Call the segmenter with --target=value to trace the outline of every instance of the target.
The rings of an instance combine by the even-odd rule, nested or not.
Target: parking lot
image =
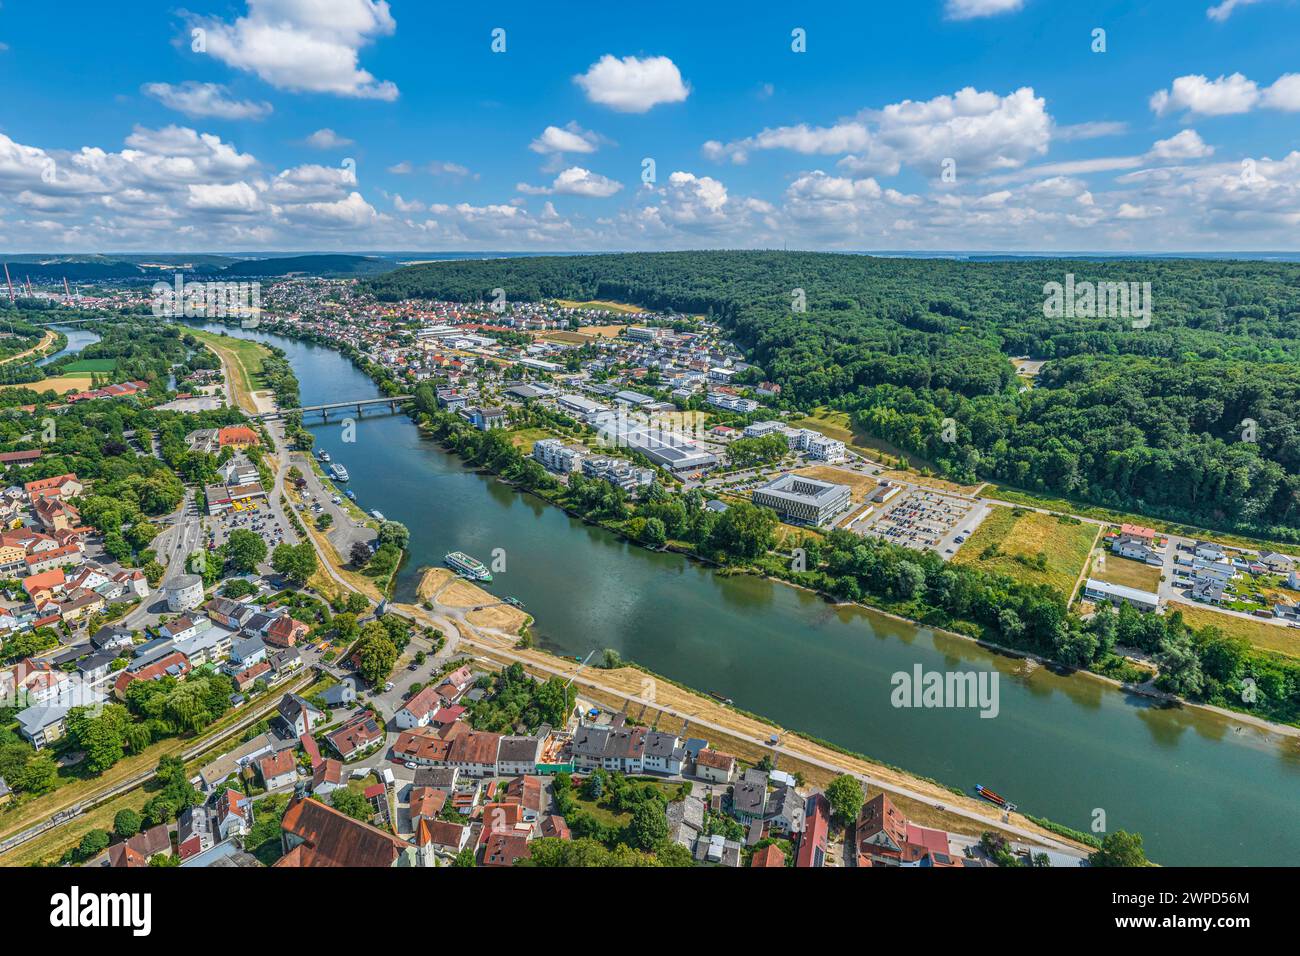
[[[227,541],[231,531],[238,529],[249,530],[260,535],[266,543],[269,553],[279,544],[285,543],[285,527],[263,498],[251,503],[239,503],[238,507],[207,518],[206,523],[209,549],[219,547]]]
[[[957,537],[965,538],[979,524],[984,508],[972,500],[925,489],[915,488],[899,500],[895,505],[861,528],[861,533],[875,535],[893,543],[918,550],[929,549],[941,552],[945,558],[952,556],[943,549],[955,550]]]

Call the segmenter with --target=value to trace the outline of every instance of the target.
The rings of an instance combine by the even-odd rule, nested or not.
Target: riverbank
[[[25,351],[0,360],[0,365],[4,365],[22,361],[34,356],[41,357],[59,350],[63,346],[58,344],[61,339],[66,340],[62,334],[50,328],[44,334],[37,345]]]
[[[737,710],[633,664],[611,669],[595,668],[536,649],[521,648],[497,636],[461,633],[460,642],[473,647],[481,661],[484,657],[503,666],[518,662],[539,678],[560,677],[582,687],[582,696],[609,710],[626,714],[631,723],[669,733],[706,736],[713,746],[752,766],[767,758],[786,771],[801,774],[807,783],[823,788],[840,773],[852,773],[870,787],[885,791],[912,822],[964,833],[999,832],[1014,840],[1029,840],[1040,845],[1085,854],[1093,848],[1016,812],[1001,820],[997,808],[953,788],[792,731],[766,719]],[[401,605],[398,609],[429,624],[437,623],[419,608]]]

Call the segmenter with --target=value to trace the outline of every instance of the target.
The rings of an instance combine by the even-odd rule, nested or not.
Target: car
[[[384,689],[383,687],[384,692],[388,692],[392,690],[395,684],[391,681],[385,682]]]
[[[413,761],[405,761],[404,765],[406,769],[415,770],[419,769],[419,765]]]

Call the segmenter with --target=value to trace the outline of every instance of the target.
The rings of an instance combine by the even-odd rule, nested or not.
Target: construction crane
[[[595,654],[597,650],[593,649],[579,665],[564,685],[566,689],[571,686],[578,673],[583,669]]]
[[[65,289],[65,295],[68,301],[71,301],[72,297],[70,290],[68,281],[65,275],[63,278],[63,282]]]
[[[11,304],[13,304],[15,300],[15,295],[12,281],[6,262],[4,265],[5,276],[8,287],[9,295]]]

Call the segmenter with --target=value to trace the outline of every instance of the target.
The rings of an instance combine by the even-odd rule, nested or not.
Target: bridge
[[[326,422],[331,411],[343,409],[355,409],[359,417],[367,407],[387,405],[392,412],[396,412],[401,405],[412,400],[412,395],[393,396],[345,401],[306,406],[289,409],[280,409],[248,416],[253,419],[263,421],[279,418],[296,413],[305,416],[314,413],[320,413]]]
[[[46,327],[68,325],[74,325],[106,321],[110,316],[95,316],[90,317],[67,319],[62,319],[40,322],[33,322],[28,324],[40,327]]]

